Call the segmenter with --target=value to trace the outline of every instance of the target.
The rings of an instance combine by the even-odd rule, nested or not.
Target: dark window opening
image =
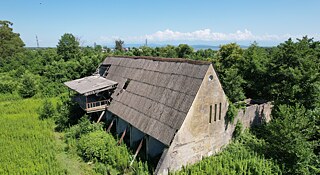
[[[124,91],[128,86],[131,80],[129,79],[128,78],[123,87]]]
[[[210,105],[210,113],[209,111],[210,114],[209,119],[209,123],[211,123],[212,117],[212,105]]]
[[[215,104],[214,113],[214,121],[216,121],[217,117],[217,104]]]
[[[220,102],[219,107],[219,120],[221,120],[221,109],[222,107]]]
[[[109,64],[105,65],[101,65],[99,68],[99,72],[100,76],[105,76],[103,77],[107,76],[108,72],[108,71],[111,66],[112,65]]]

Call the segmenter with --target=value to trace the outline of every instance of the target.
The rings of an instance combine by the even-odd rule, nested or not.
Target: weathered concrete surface
[[[222,147],[229,143],[232,137],[236,122],[239,120],[243,123],[244,127],[248,127],[252,124],[260,122],[264,116],[268,121],[270,118],[271,108],[271,104],[253,105],[246,108],[246,110],[240,110],[233,124],[229,124],[225,121],[225,117],[228,107],[227,97],[225,95],[218,78],[211,64],[206,74],[184,122],[180,130],[176,134],[170,146],[163,154],[159,162],[155,174],[168,174],[168,171],[175,171],[181,168],[183,165],[192,164],[202,159],[203,157],[211,155],[220,151]],[[210,106],[212,106],[211,117],[211,124],[210,121]],[[210,81],[210,76],[214,78]]]

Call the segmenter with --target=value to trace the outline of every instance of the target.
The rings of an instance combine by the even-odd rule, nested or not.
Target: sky
[[[130,0],[7,0],[0,0],[0,20],[7,20],[13,22],[13,30],[21,36],[27,47],[37,46],[36,37],[37,35],[40,47],[55,47],[64,33],[71,33],[80,39],[81,46],[91,46],[95,43],[101,45],[113,46],[115,40],[121,39],[127,44],[144,44],[147,38],[149,44],[177,44],[184,43],[194,45],[218,45],[235,42],[241,45],[249,45],[255,41],[262,46],[273,46],[285,41],[289,38],[300,38],[306,35],[320,41],[320,0],[266,0],[262,1],[252,0]]]

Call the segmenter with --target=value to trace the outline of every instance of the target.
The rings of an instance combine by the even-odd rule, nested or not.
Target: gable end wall
[[[182,165],[192,164],[202,159],[202,157],[210,155],[217,151],[227,142],[222,138],[226,135],[224,126],[224,117],[226,113],[228,105],[227,99],[212,65],[210,65],[203,80],[199,90],[182,126],[176,134],[172,143],[163,157],[157,168],[157,174],[167,174],[168,170],[173,171],[179,169]],[[210,105],[212,105],[212,114],[211,123],[209,123],[210,111]],[[216,121],[214,121],[215,109],[215,103],[217,106],[216,117]],[[220,105],[221,102],[221,118],[219,121]],[[209,76],[212,75],[213,79],[209,82]]]

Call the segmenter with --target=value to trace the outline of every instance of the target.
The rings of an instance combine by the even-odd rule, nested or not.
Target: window
[[[131,80],[129,79],[127,79],[123,87],[124,90],[127,88]]]
[[[221,110],[222,106],[221,108],[221,102],[219,105],[219,120],[221,120]]]
[[[111,67],[111,64],[106,64],[108,65],[102,65],[100,66],[98,71],[99,71],[100,76],[105,76],[103,77],[107,76],[109,68]]]
[[[214,121],[216,121],[217,117],[217,104],[215,104],[214,115]]]
[[[212,119],[212,105],[210,105],[210,109],[209,114],[210,112],[209,119],[209,123],[211,123]]]

